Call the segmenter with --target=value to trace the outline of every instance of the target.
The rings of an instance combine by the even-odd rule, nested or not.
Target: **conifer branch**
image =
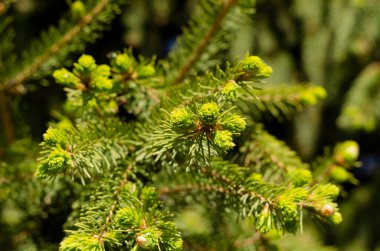
[[[253,95],[249,94],[242,94],[237,105],[244,113],[249,114],[256,120],[262,119],[263,115],[266,116],[269,114],[280,121],[284,119],[288,119],[297,112],[308,106],[312,106],[326,98],[326,92],[321,86],[303,85],[286,85],[282,86],[268,86],[258,89],[253,90]]]
[[[127,146],[131,143],[129,136],[130,131],[117,119],[108,119],[104,118],[101,123],[94,123],[94,121],[80,124],[77,129],[72,128],[68,131],[49,128],[44,135],[45,142],[42,145],[43,148],[41,160],[41,164],[38,169],[37,176],[42,177],[55,177],[58,173],[68,171],[74,179],[77,174],[84,185],[86,178],[91,178],[95,175],[104,173],[106,169],[110,170],[112,166],[116,166],[119,161],[126,158],[129,151]],[[48,167],[48,163],[57,157],[64,157],[65,161],[60,168],[54,171]]]
[[[315,104],[327,95],[323,88],[303,85],[277,86],[259,90],[258,85],[273,72],[259,57],[247,54],[236,65],[227,63],[211,72],[207,71],[220,62],[234,35],[231,31],[236,27],[236,20],[246,9],[254,6],[254,0],[200,0],[199,15],[194,15],[188,28],[178,40],[177,47],[170,53],[167,61],[162,61],[162,69],[157,69],[154,60],[136,59],[131,50],[114,54],[109,65],[98,65],[91,55],[82,55],[71,71],[64,68],[54,71],[53,76],[57,83],[62,84],[68,93],[67,107],[72,120],[66,125],[63,117],[44,134],[40,162],[35,175],[40,178],[53,178],[68,173],[73,179],[79,177],[86,187],[72,181],[76,198],[72,206],[73,210],[65,225],[66,236],[59,246],[62,251],[83,250],[161,250],[180,251],[183,246],[180,233],[165,206],[172,206],[176,211],[184,205],[197,201],[200,212],[213,221],[208,229],[219,230],[222,222],[216,217],[228,211],[254,222],[255,226],[249,239],[244,239],[243,235],[226,242],[231,249],[243,249],[248,245],[269,247],[265,233],[272,231],[296,233],[302,224],[303,210],[307,210],[314,217],[333,224],[339,223],[342,219],[335,201],[339,193],[339,187],[324,182],[330,180],[336,164],[345,169],[356,162],[358,149],[350,142],[316,164],[312,171],[285,142],[278,140],[257,123],[260,117],[268,114],[277,118],[287,117],[305,106]],[[117,6],[126,0],[89,0],[80,16],[67,22],[63,18],[58,26],[41,35],[41,41],[35,44],[36,50],[26,50],[20,63],[11,71],[1,69],[0,94],[13,87],[22,87],[25,80],[41,76],[54,67],[71,52],[83,48],[83,43],[97,37],[97,31],[101,31],[118,10]],[[0,168],[6,175],[0,178],[0,185],[11,183],[13,177],[25,178],[11,168]],[[19,170],[29,174],[35,162],[23,159],[27,167]],[[209,234],[207,241],[215,239],[215,231],[201,233],[196,238]],[[204,210],[211,204],[215,213]],[[168,199],[167,205],[160,200],[159,194],[163,200]],[[129,109],[126,116],[121,108]],[[236,156],[229,155],[233,150]]]
[[[100,233],[98,236],[99,241],[101,241],[105,232],[106,232],[107,228],[111,221],[113,215],[116,209],[118,202],[119,202],[122,190],[126,183],[127,183],[128,175],[132,169],[133,165],[131,164],[129,164],[126,169],[122,177],[123,177],[115,193],[115,198],[108,212],[107,216],[103,225]]]
[[[231,180],[227,177],[221,174],[220,174],[216,171],[210,171],[207,167],[204,167],[199,169],[199,171],[203,173],[217,181],[225,183],[226,185],[235,186],[235,185],[232,180]]]
[[[242,182],[244,181],[244,175],[239,176],[239,180],[235,181],[232,179],[221,173],[216,170],[211,171],[206,167],[203,168],[200,168],[199,171],[215,182],[222,183],[222,186],[227,186],[232,190],[236,191],[236,195],[237,194],[241,195],[248,194],[252,197],[257,198],[262,202],[268,202],[272,205],[272,201],[261,194],[258,193],[254,191],[249,190],[245,187],[244,187]],[[220,165],[218,164],[223,164],[223,162],[214,162],[215,164]],[[226,166],[230,163],[225,163]],[[230,173],[233,174],[233,172]]]
[[[264,130],[261,125],[256,125],[253,130],[254,133],[251,136],[251,140],[246,143],[240,150],[242,154],[242,163],[246,166],[253,167],[254,170],[263,174],[265,178],[267,178],[273,181],[287,177],[296,169],[300,169],[304,170],[308,169],[308,165],[302,162],[299,156],[282,141],[279,140]]]
[[[212,25],[206,34],[196,47],[194,49],[186,62],[179,71],[178,75],[174,80],[172,85],[176,85],[182,82],[185,78],[190,70],[192,66],[201,56],[205,50],[210,41],[218,30],[227,15],[232,7],[239,1],[237,0],[229,0],[224,6],[222,10],[220,12]]]
[[[18,85],[22,83],[32,75],[48,60],[58,52],[64,46],[68,43],[89,24],[93,21],[94,17],[98,15],[107,5],[111,1],[107,0],[102,0],[97,4],[96,4],[92,10],[87,13],[84,17],[79,20],[78,24],[74,26],[67,32],[57,41],[48,48],[44,53],[34,60],[32,64],[28,65],[20,72],[15,76],[7,80],[2,84],[0,84],[0,91],[8,89]]]
[[[222,186],[209,185],[199,184],[183,184],[185,185],[181,185],[173,187],[164,187],[159,190],[159,194],[162,195],[181,193],[186,192],[184,193],[203,192],[205,193],[210,192],[217,192],[225,194],[230,194],[230,191],[229,191]]]

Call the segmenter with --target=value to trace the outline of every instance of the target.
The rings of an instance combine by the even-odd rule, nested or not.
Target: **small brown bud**
[[[330,216],[334,214],[335,211],[333,206],[329,204],[325,204],[322,208],[321,211],[322,215],[326,216]]]
[[[5,4],[0,2],[0,14],[3,14],[6,10],[6,5]]]
[[[144,247],[147,241],[147,239],[142,235],[140,235],[136,237],[136,241],[138,245],[138,246],[142,247],[143,245]]]

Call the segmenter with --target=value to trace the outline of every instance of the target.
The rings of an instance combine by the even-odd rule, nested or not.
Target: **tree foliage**
[[[232,239],[220,244],[216,237],[232,235],[225,230],[227,224],[236,229],[248,221],[256,239],[251,246],[258,249],[276,246],[274,235],[303,232],[304,217],[331,224],[338,224],[343,220],[336,201],[340,191],[339,183],[356,180],[346,171],[355,165],[358,157],[358,145],[352,141],[344,142],[311,163],[305,163],[292,148],[266,130],[264,118],[273,117],[282,122],[307,107],[315,105],[327,97],[325,89],[308,84],[276,87],[265,82],[275,70],[259,57],[246,53],[231,61],[225,61],[223,56],[230,45],[241,18],[250,14],[255,7],[254,1],[242,0],[213,1],[201,0],[198,4],[193,17],[166,59],[135,57],[132,48],[113,52],[108,64],[99,64],[92,55],[83,54],[70,66],[60,64],[73,52],[82,51],[86,43],[94,41],[120,10],[125,1],[74,1],[68,14],[61,20],[56,28],[49,28],[21,57],[11,56],[9,62],[19,62],[14,67],[5,62],[5,54],[0,54],[0,65],[8,65],[0,71],[0,92],[5,108],[7,96],[22,92],[26,81],[33,78],[40,79],[47,74],[53,75],[53,83],[63,87],[67,98],[57,121],[51,124],[44,134],[37,164],[33,153],[25,160],[22,156],[26,150],[19,147],[29,143],[22,140],[13,142],[14,136],[8,136],[9,145],[1,168],[2,213],[11,215],[7,222],[2,218],[1,225],[12,229],[11,234],[24,231],[26,236],[12,239],[8,247],[21,250],[26,247],[47,250],[57,248],[57,243],[39,240],[39,236],[30,236],[38,215],[48,217],[60,215],[66,233],[59,241],[59,250],[240,250],[241,242]],[[213,223],[198,236],[191,236],[191,227],[179,224],[187,209],[195,204],[205,212],[203,216]],[[13,34],[10,17],[0,27],[1,44],[11,49]],[[12,187],[31,185],[23,194],[30,198],[25,206],[17,193],[2,184]],[[10,135],[7,116],[2,116],[5,134]],[[61,210],[51,205],[66,204]],[[12,179],[28,175],[27,179]]]

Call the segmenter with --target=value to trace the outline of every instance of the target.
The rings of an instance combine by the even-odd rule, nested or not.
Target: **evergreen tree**
[[[19,56],[12,53],[14,33],[11,16],[1,13],[4,22],[0,23],[0,66],[0,93],[4,149],[1,165],[2,178],[0,182],[2,218],[1,243],[8,249],[55,250],[59,241],[59,250],[249,250],[279,248],[278,237],[286,233],[303,234],[304,218],[337,225],[342,219],[336,200],[340,192],[339,184],[347,181],[356,182],[349,169],[357,165],[358,145],[353,141],[346,141],[338,144],[313,161],[306,163],[284,142],[278,139],[267,130],[264,118],[270,116],[279,120],[290,119],[296,113],[325,99],[327,94],[323,87],[308,84],[277,86],[264,82],[272,73],[272,68],[256,55],[236,55],[236,60],[226,61],[226,54],[243,19],[251,13],[256,4],[252,0],[200,1],[191,19],[167,57],[161,60],[134,55],[131,48],[111,53],[109,64],[99,64],[92,55],[83,54],[72,64],[67,64],[69,55],[83,51],[86,43],[94,41],[121,10],[126,1],[106,0],[70,1],[70,10],[56,28],[51,28]],[[52,82],[64,87],[67,97],[65,104],[44,134],[38,161],[36,159],[38,148],[32,140],[25,137],[16,140],[22,132],[15,132],[12,120],[17,114],[8,114],[13,95],[24,94],[33,88],[34,79],[40,80],[52,74]],[[58,240],[62,236],[42,232],[51,227],[56,231],[64,222],[65,236]],[[13,3],[9,1],[2,4],[5,10]],[[53,226],[42,226],[48,222]]]

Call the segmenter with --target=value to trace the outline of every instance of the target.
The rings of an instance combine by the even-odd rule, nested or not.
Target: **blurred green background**
[[[236,55],[242,55],[247,51],[260,56],[274,69],[274,73],[267,82],[280,85],[311,83],[324,86],[330,95],[323,105],[302,111],[292,120],[279,122],[270,117],[266,118],[266,124],[276,136],[288,142],[306,161],[323,152],[323,147],[343,140],[354,139],[360,144],[362,166],[354,171],[354,175],[361,182],[358,186],[344,184],[345,194],[340,199],[344,223],[333,227],[324,226],[322,230],[312,231],[313,238],[320,238],[322,242],[339,250],[380,250],[380,157],[380,132],[378,123],[380,115],[380,0],[258,0],[255,14],[250,18],[240,20],[241,26],[225,58],[233,61]],[[165,57],[175,43],[198,1],[152,0],[140,0],[129,3],[111,25],[96,42],[86,47],[85,53],[93,55],[99,63],[107,63],[110,53],[131,47],[136,55]],[[12,168],[12,162],[22,157],[26,165],[32,165],[34,153],[39,150],[36,143],[40,141],[49,121],[54,119],[54,110],[58,110],[65,97],[61,87],[54,85],[51,76],[41,80],[29,80],[29,91],[24,95],[12,96],[12,118],[16,125],[15,137],[24,140],[8,149],[5,136],[0,134],[0,157],[7,161],[0,168]],[[62,237],[60,230],[51,231],[56,225],[64,223],[65,215],[59,215],[52,206],[42,209],[33,208],[40,204],[21,196],[17,203],[23,204],[28,213],[23,219],[24,227],[13,227],[22,225],[17,214],[25,214],[2,197],[11,195],[11,184],[0,178],[1,219],[0,224],[0,245],[6,247],[9,238],[26,240],[23,235],[29,235],[44,248],[49,249],[49,243],[57,243]],[[7,10],[0,1],[0,23],[5,15],[12,14],[14,18],[13,26],[16,32],[15,51],[21,54],[41,31],[56,23],[62,14],[69,10],[69,1],[35,0],[18,0],[11,4]],[[67,206],[59,210],[69,213],[70,205],[69,200]],[[66,65],[76,59],[77,55],[62,63]],[[20,187],[19,195],[32,187]],[[68,199],[75,189],[61,196]],[[45,200],[61,198],[50,194]],[[18,250],[27,250],[25,246],[19,245]],[[296,250],[294,246],[285,250]],[[32,228],[36,233],[28,233]],[[24,152],[31,152],[26,157]],[[0,132],[4,129],[1,123]],[[51,200],[47,205],[54,204]]]

